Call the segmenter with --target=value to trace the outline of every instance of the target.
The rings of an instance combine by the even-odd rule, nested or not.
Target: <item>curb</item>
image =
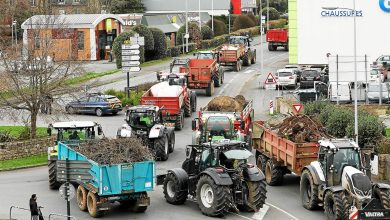
[[[42,163],[31,165],[25,166],[14,168],[0,169],[0,172],[12,171],[24,169],[33,168],[37,167],[46,166],[47,164],[47,162],[43,163]]]

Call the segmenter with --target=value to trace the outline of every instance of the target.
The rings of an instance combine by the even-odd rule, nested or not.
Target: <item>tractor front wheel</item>
[[[390,207],[390,191],[389,189],[385,189],[375,188],[374,190],[374,194],[375,198],[379,199],[383,208],[385,209],[389,209]]]
[[[342,197],[342,193],[344,192],[337,192],[327,191],[324,198],[324,209],[328,220],[344,220],[344,207]]]
[[[155,140],[154,145],[156,153],[156,156],[159,160],[164,161],[168,160],[169,156],[169,146],[168,137],[166,134],[162,134],[164,135]]]
[[[245,205],[241,208],[243,211],[252,212],[252,211],[257,212],[262,208],[265,203],[267,190],[266,192],[266,182],[263,180],[255,182],[251,181],[247,181],[246,183],[247,189],[247,194],[246,199],[247,197],[246,205]]]
[[[319,202],[318,195],[318,187],[314,182],[313,178],[309,170],[304,170],[301,176],[300,185],[300,193],[302,204],[306,209],[311,210],[312,210],[318,207],[318,200]]]

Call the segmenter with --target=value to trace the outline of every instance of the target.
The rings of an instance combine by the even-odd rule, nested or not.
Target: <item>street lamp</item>
[[[17,46],[17,22],[15,19],[12,24],[12,25],[16,27],[14,29],[15,33],[15,43]]]
[[[357,54],[356,31],[356,5],[355,0],[353,0],[353,9],[348,8],[336,7],[323,7],[323,9],[328,10],[345,9],[354,11],[353,21],[354,29],[353,33],[354,37],[354,91],[355,95],[354,106],[354,111],[355,125],[354,123],[355,129],[355,135],[357,145],[358,143],[358,117],[357,98],[357,93],[358,95],[357,88]]]

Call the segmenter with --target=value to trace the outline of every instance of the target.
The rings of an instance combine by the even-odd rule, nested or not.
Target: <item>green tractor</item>
[[[57,189],[60,187],[61,183],[57,181],[57,168],[56,164],[58,157],[58,142],[69,144],[76,144],[80,142],[80,141],[98,139],[104,136],[101,125],[94,122],[88,121],[73,121],[71,122],[59,122],[51,124],[48,127],[47,132],[49,136],[56,135],[56,142],[55,146],[48,147],[48,157],[49,179],[49,185],[50,189]]]

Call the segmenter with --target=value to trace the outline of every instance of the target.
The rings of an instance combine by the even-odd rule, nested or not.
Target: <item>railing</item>
[[[62,217],[66,218],[67,219],[71,219],[76,220],[78,219],[73,216],[64,215],[60,214],[51,213],[51,215],[50,213],[48,217],[49,219],[50,220],[51,220],[53,216]]]
[[[30,213],[30,209],[28,209],[21,207],[15,206],[11,206],[10,209],[9,216],[9,220],[13,220],[12,217],[12,211],[13,209],[17,209],[27,211]]]

